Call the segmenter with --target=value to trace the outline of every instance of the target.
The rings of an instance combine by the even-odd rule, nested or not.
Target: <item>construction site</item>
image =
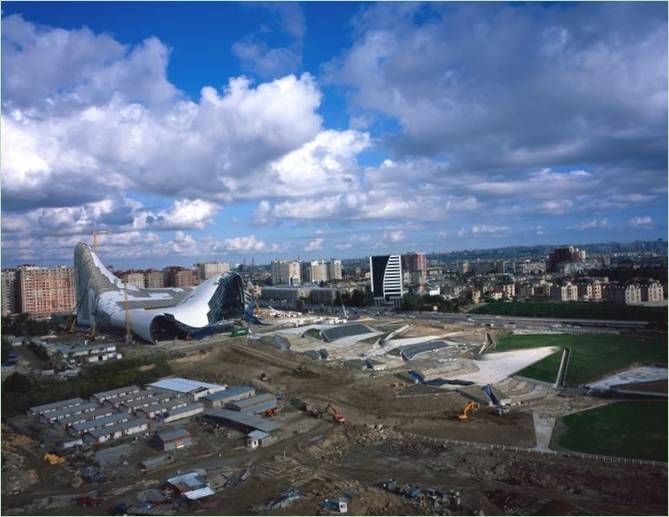
[[[551,345],[511,350],[497,348],[500,336],[512,333],[507,329],[417,319],[371,318],[351,322],[277,311],[258,314],[265,325],[248,325],[248,331],[213,335],[199,341],[173,341],[156,345],[118,345],[124,357],[168,360],[171,376],[142,386],[126,386],[31,408],[28,413],[3,419],[2,513],[8,515],[170,515],[178,514],[377,515],[594,515],[667,515],[666,448],[663,461],[619,453],[595,454],[562,446],[558,435],[569,426],[566,416],[627,403],[666,405],[666,365],[636,363],[586,384],[572,385],[569,377],[578,366],[577,348]],[[527,369],[553,358],[557,365],[550,383],[524,375]],[[666,447],[666,420],[662,432]]]

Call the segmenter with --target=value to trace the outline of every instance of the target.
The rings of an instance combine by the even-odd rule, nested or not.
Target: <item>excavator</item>
[[[463,421],[468,420],[473,413],[479,409],[479,404],[470,400],[464,407],[462,413],[457,415],[458,420]]]
[[[342,424],[346,422],[346,417],[340,414],[336,408],[330,403],[326,406],[325,411],[329,411],[334,421]]]
[[[46,453],[43,458],[43,461],[50,464],[51,465],[61,464],[65,462],[65,458],[60,456],[56,454],[48,453]]]

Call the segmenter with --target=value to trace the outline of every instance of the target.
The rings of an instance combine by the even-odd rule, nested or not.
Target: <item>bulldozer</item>
[[[65,458],[56,454],[48,453],[46,453],[43,458],[43,461],[50,464],[50,465],[54,465],[61,464],[65,462]]]
[[[473,413],[479,409],[479,404],[470,400],[464,407],[462,413],[457,415],[457,419],[460,421],[464,421],[468,420]]]

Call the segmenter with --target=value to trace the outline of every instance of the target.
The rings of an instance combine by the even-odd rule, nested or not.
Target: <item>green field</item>
[[[648,307],[606,303],[571,302],[567,303],[543,302],[490,302],[471,311],[472,313],[510,316],[595,319],[652,321],[666,325],[667,321],[667,307]]]
[[[609,373],[623,369],[635,363],[667,363],[667,345],[666,336],[651,337],[608,334],[554,334],[552,335],[506,335],[498,337],[496,351],[502,351],[549,346],[571,347],[572,353],[567,373],[567,385],[575,386],[598,379]],[[556,377],[562,353],[556,353],[519,372],[518,375],[553,383]]]
[[[629,402],[620,402],[565,416],[557,424],[551,447],[558,450],[563,449],[593,454],[636,458],[667,462],[667,428],[668,406],[666,401],[631,401]]]

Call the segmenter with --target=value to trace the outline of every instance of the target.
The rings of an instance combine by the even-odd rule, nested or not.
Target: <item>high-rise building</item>
[[[18,312],[16,281],[17,274],[15,270],[3,270],[1,273],[2,305],[2,315],[4,316]]]
[[[402,260],[403,269],[411,273],[420,273],[427,274],[427,261],[425,253],[414,252],[403,255]]]
[[[331,259],[327,264],[327,276],[329,281],[336,280],[342,280],[342,264],[340,260],[336,259]]]
[[[370,267],[371,289],[376,303],[388,303],[399,304],[404,294],[403,284],[402,261],[400,255],[385,255],[381,256],[370,256]]]
[[[328,280],[328,269],[327,264],[323,261],[312,261],[310,262],[303,262],[301,265],[301,277],[302,283],[310,283],[317,284]]]
[[[121,275],[121,279],[127,281],[128,284],[133,285],[139,288],[143,288],[146,286],[145,281],[145,276],[143,272],[127,272]]]
[[[199,263],[195,265],[195,269],[199,280],[201,282],[208,279],[213,277],[230,271],[230,266],[228,263],[218,262],[209,262],[205,263]]]
[[[301,281],[300,267],[300,263],[296,261],[273,260],[271,266],[272,281],[273,285],[300,285]]]
[[[150,270],[144,271],[145,288],[162,288],[166,287],[165,275],[162,271]]]
[[[47,316],[56,312],[71,312],[75,306],[75,293],[73,273],[73,267],[61,266],[51,268],[28,266],[20,266],[17,270],[16,286],[19,312],[28,313],[34,316]]]
[[[552,272],[557,271],[559,264],[567,262],[578,262],[586,260],[586,252],[572,246],[568,246],[570,247],[555,248],[549,256],[548,265],[548,270]]]

